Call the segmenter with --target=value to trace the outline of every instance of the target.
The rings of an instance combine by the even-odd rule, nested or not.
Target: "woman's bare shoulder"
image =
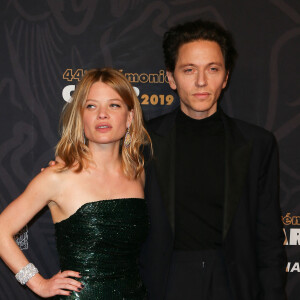
[[[62,162],[57,162],[55,165],[51,165],[46,168],[37,175],[34,179],[37,182],[44,182],[58,184],[62,183],[64,180],[64,179],[69,172],[72,172],[68,169],[63,170],[64,166],[64,163]]]

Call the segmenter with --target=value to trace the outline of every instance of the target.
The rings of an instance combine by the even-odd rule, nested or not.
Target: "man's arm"
[[[279,199],[279,174],[278,151],[276,142],[273,136],[268,144],[260,169],[260,173],[258,185],[258,196],[259,198],[257,215],[256,242],[257,259],[258,263],[259,279],[261,287],[262,295],[261,299],[268,300],[281,300],[286,299],[285,290],[285,277],[286,257],[283,244],[284,238],[281,219]]]

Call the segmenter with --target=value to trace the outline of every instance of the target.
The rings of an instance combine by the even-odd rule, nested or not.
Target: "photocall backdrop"
[[[58,124],[60,112],[85,70],[96,67],[110,66],[121,70],[139,91],[139,97],[146,120],[173,110],[180,103],[174,92],[169,88],[164,67],[161,45],[163,33],[172,25],[201,17],[219,22],[233,32],[239,54],[238,62],[230,80],[230,86],[223,95],[222,107],[230,115],[264,127],[274,133],[277,138],[280,150],[282,223],[286,236],[285,247],[288,256],[287,271],[288,275],[287,292],[289,299],[298,299],[300,292],[300,144],[299,136],[300,126],[299,70],[300,36],[300,2],[296,0],[243,1],[187,0],[152,1],[148,0],[113,0],[109,1],[91,0],[46,0],[42,1],[0,0],[0,35],[1,67],[0,90],[0,212],[22,192],[31,179],[54,157],[54,147],[58,140]],[[48,209],[43,209],[16,237],[16,241],[25,254],[38,268],[43,276],[49,277],[59,270],[52,220]],[[0,259],[0,299],[10,300],[21,299],[39,299],[30,290],[18,284],[10,271]]]

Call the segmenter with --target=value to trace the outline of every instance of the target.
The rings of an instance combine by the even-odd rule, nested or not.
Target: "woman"
[[[132,87],[123,74],[111,68],[89,70],[83,77],[74,93],[72,102],[67,104],[62,113],[62,136],[56,148],[56,155],[61,158],[61,162],[47,169],[35,177],[23,193],[4,210],[0,216],[0,256],[22,284],[26,283],[29,288],[41,297],[49,297],[59,295],[69,296],[62,299],[133,299],[143,299],[147,296],[138,271],[137,260],[141,245],[147,236],[148,223],[144,193],[145,176],[143,167],[144,159],[141,152],[144,145],[152,142],[143,126],[141,107]],[[43,278],[20,250],[12,237],[34,217],[45,205],[49,206],[55,226],[61,272],[48,279]],[[14,218],[16,214],[21,217]]]

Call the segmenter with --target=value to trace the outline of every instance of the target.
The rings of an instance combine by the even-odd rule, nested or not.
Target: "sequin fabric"
[[[81,292],[74,292],[69,296],[57,296],[53,299],[69,300],[73,299],[90,300],[142,300],[146,299],[146,291],[139,274],[138,260],[140,252],[141,245],[146,238],[148,231],[148,219],[146,203],[144,199],[132,198],[118,199],[98,201],[84,204],[72,215],[67,219],[55,224],[57,247],[60,260],[61,270],[72,270],[80,272],[82,276],[79,281],[85,286]]]

